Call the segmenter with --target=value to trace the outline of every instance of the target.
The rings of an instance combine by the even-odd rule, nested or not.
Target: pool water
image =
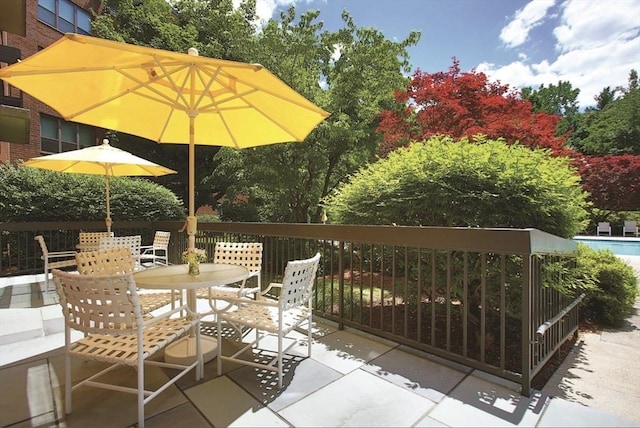
[[[640,256],[640,238],[626,237],[627,238],[617,237],[606,237],[584,236],[576,236],[572,239],[577,242],[581,242],[596,250],[604,249],[608,249],[617,255]]]

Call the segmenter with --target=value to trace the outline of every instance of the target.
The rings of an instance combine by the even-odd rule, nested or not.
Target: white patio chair
[[[137,394],[138,427],[144,427],[144,406],[192,369],[196,368],[196,381],[201,378],[203,366],[202,352],[200,348],[200,322],[198,317],[176,317],[180,311],[187,311],[187,305],[181,306],[158,317],[144,321],[135,282],[132,274],[100,275],[86,275],[64,272],[54,268],[53,275],[65,319],[65,410],[68,415],[72,412],[72,392],[83,386],[89,386]],[[156,354],[191,329],[195,329],[197,358],[192,364],[174,364],[150,359]],[[71,375],[71,357],[110,363],[109,367],[72,386]],[[145,364],[178,370],[177,374],[169,379],[161,388],[151,391],[145,389]],[[97,380],[101,376],[120,366],[127,366],[135,369],[137,374],[137,387],[133,388]],[[70,333],[71,328],[86,333],[84,337],[71,344]]]
[[[243,297],[230,301],[237,306],[237,310],[222,311],[217,314],[218,363],[218,375],[222,375],[222,359],[238,363],[277,372],[278,376],[278,388],[282,388],[283,378],[283,355],[295,342],[284,350],[283,343],[284,337],[293,330],[306,322],[308,335],[308,346],[307,355],[311,357],[312,329],[312,308],[311,304],[312,294],[321,253],[317,253],[313,258],[303,260],[289,261],[284,272],[282,283],[271,283],[263,293],[258,293],[255,300],[247,297]],[[256,339],[229,357],[222,355],[222,322],[228,323],[241,332],[243,327],[256,328]],[[277,356],[270,362],[266,364],[239,358],[246,350],[258,345],[260,340],[267,335],[277,335]],[[277,301],[267,297],[267,293],[274,288],[281,288]]]
[[[141,235],[133,235],[129,236],[105,237],[99,239],[99,249],[115,248],[120,247],[128,247],[134,260],[134,270],[137,270],[141,268],[140,259]]]
[[[117,247],[93,251],[77,252],[76,259],[78,272],[83,275],[110,275],[132,273],[134,270],[135,262],[128,247]],[[177,289],[170,292],[159,292],[139,293],[139,299],[143,315],[148,314],[171,303],[171,309],[174,309],[176,301],[182,301],[182,294]]]
[[[597,229],[597,236],[604,235],[602,234],[606,235],[611,236],[611,227],[609,222],[598,222]]]
[[[632,220],[626,220],[624,221],[623,230],[623,236],[638,236],[638,229],[637,222]]]
[[[215,309],[215,300],[222,300],[228,297],[235,298],[260,292],[261,288],[261,280],[262,254],[263,248],[262,243],[242,242],[216,242],[214,249],[213,262],[218,263],[230,264],[243,266],[247,268],[250,275],[237,286],[231,285],[198,289],[196,292],[196,297],[202,299],[209,299],[213,309]],[[255,276],[257,285],[255,287],[247,288],[246,281]]]
[[[76,265],[76,261],[75,257],[76,253],[75,251],[67,251],[49,252],[43,236],[42,235],[38,235],[33,238],[39,243],[42,253],[41,259],[44,261],[45,291],[49,292],[49,274],[53,268],[71,267]]]
[[[86,248],[89,248],[94,250],[99,248],[99,242],[101,238],[106,237],[113,237],[115,233],[111,232],[79,232],[79,241],[80,247],[81,249],[84,245],[85,249],[80,251],[88,250]]]
[[[168,247],[171,233],[164,231],[156,231],[153,240],[152,245],[146,246],[141,246],[140,260],[143,265],[146,262],[150,261],[153,266],[157,264],[161,266],[168,266]]]

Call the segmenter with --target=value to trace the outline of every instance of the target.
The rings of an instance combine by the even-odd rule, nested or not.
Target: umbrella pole
[[[106,207],[106,217],[105,221],[107,229],[107,232],[111,233],[112,218],[111,220],[110,211],[110,204],[109,185],[110,187],[109,179],[109,175],[105,173],[105,185]]]
[[[196,248],[195,243],[195,236],[197,229],[197,219],[195,216],[195,153],[194,130],[194,124],[195,116],[190,115],[189,119],[189,155],[188,153],[189,160],[189,179],[188,177],[189,185],[189,199],[187,223],[188,247],[189,250],[193,250]]]

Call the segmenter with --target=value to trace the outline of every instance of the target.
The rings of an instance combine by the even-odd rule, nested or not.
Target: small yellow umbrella
[[[189,144],[189,215],[186,223],[190,249],[195,247],[196,223],[194,201],[195,176],[194,163],[196,144],[243,148],[282,142],[302,141],[329,114],[309,101],[260,65],[200,57],[193,48],[186,54],[138,46],[74,34],[66,34],[56,42],[21,62],[0,69],[0,78],[56,109],[65,119],[137,135],[161,143],[176,143]]]
[[[33,158],[25,162],[25,166],[67,173],[76,173],[96,175],[105,175],[106,223],[107,231],[111,231],[112,220],[110,215],[109,176],[152,176],[156,177],[169,174],[176,173],[176,171],[154,163],[117,148],[110,146],[106,138],[101,145],[50,155]]]

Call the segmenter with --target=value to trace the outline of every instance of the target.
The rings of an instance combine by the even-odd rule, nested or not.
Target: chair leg
[[[277,358],[278,358],[277,364],[278,372],[278,389],[281,389],[283,384],[283,335],[280,331],[278,334],[278,354]]]
[[[307,357],[311,357],[312,334],[312,319],[311,314],[308,319],[308,353]]]
[[[46,260],[45,259],[44,266],[45,285],[45,292],[48,292],[49,290],[49,273],[48,264]]]
[[[218,315],[216,318],[217,322],[217,342],[218,340],[217,347],[218,345],[217,352],[217,368],[218,375],[219,377],[222,373],[222,365],[221,361],[222,351],[222,336],[221,332],[222,328],[221,329],[222,322],[221,324],[221,319]]]
[[[72,413],[72,395],[71,374],[71,361],[70,363],[71,356],[69,355],[68,348],[65,352],[65,412],[67,415]]]
[[[144,383],[144,363],[143,359],[139,356],[138,365],[137,375],[138,387],[137,397],[138,407],[138,428],[144,428],[145,419],[144,402],[144,390],[145,392]]]

